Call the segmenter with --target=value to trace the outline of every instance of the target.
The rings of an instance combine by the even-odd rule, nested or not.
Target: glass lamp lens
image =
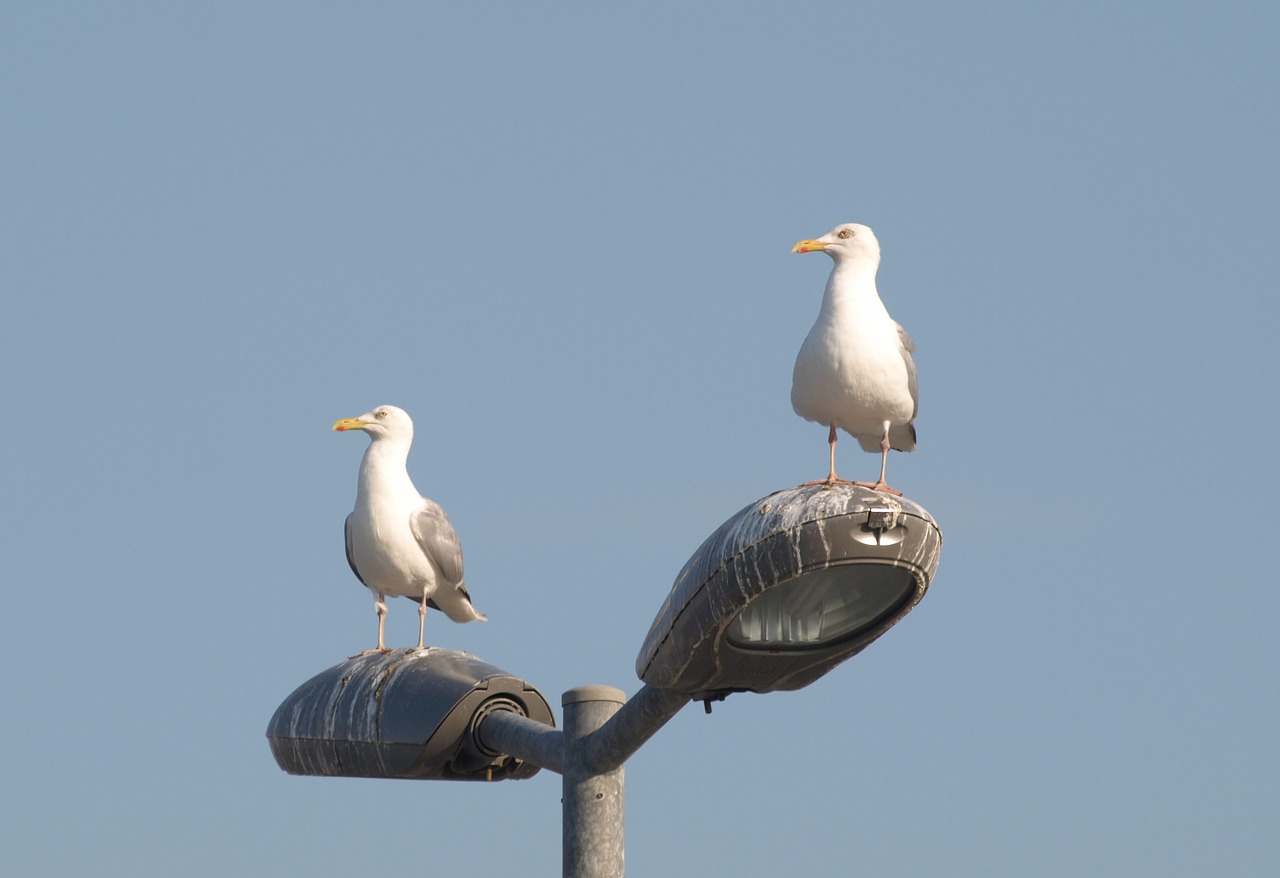
[[[884,564],[852,564],[812,572],[772,588],[748,604],[730,624],[726,632],[729,642],[741,648],[767,650],[798,650],[823,648],[872,628],[894,613],[915,590],[915,577],[908,569]]]

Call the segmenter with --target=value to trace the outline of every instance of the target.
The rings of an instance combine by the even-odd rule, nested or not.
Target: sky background
[[[883,245],[880,294],[919,346],[919,451],[890,457],[889,480],[936,516],[946,539],[927,599],[883,641],[806,689],[685,709],[627,764],[627,864],[631,875],[1270,876],[1280,866],[1276,576],[1266,548],[1277,539],[1275,285],[1280,136],[1276,3],[687,4],[4,3],[0,43],[0,242],[3,537],[0,870],[13,875],[556,875],[560,867],[559,776],[490,785],[298,778],[277,769],[263,733],[275,708],[297,685],[375,640],[373,602],[346,567],[341,536],[366,438],[329,432],[333,420],[393,402],[418,425],[408,467],[420,490],[446,507],[463,539],[470,593],[490,622],[460,626],[429,616],[428,642],[470,652],[536,685],[552,703],[577,684],[637,689],[635,655],[676,573],[712,529],[756,498],[826,473],[825,431],[789,409],[791,363],[818,307],[830,260],[789,254],[790,244],[850,220],[871,224]],[[391,600],[388,642],[411,646],[418,618],[411,601]],[[878,460],[843,441],[840,473],[874,479]]]

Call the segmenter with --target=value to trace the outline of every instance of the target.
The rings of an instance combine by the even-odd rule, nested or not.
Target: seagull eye
[[[376,413],[375,417],[379,419],[384,419],[388,416],[388,412],[385,410],[381,410]]]
[[[853,236],[853,231],[849,229],[843,229],[838,233],[838,237],[842,239],[846,239]]]

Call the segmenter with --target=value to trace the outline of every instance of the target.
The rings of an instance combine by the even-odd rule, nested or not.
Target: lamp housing
[[[537,773],[539,766],[487,749],[475,733],[480,723],[494,711],[508,711],[554,727],[554,718],[546,700],[533,686],[467,653],[438,648],[404,649],[354,658],[325,670],[298,688],[277,708],[266,734],[278,765],[290,774],[307,775],[419,779],[474,780],[525,779]]]
[[[744,508],[718,528],[685,564],[654,621],[637,659],[637,674],[647,685],[689,693],[693,698],[710,702],[740,691],[763,692],[800,689],[864,649],[891,628],[922,599],[937,568],[943,534],[929,513],[913,501],[850,484],[801,486],[776,492]]]

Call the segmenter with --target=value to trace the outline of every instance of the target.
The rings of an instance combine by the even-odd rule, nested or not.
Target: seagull
[[[802,417],[829,427],[830,467],[828,478],[805,484],[850,483],[835,476],[836,428],[855,436],[863,450],[881,453],[880,477],[875,483],[852,482],[878,491],[902,495],[884,482],[888,450],[913,451],[916,446],[915,419],[918,407],[917,373],[911,354],[916,348],[904,329],[890,317],[876,290],[875,277],[880,261],[880,247],[872,230],[863,224],[841,224],[821,238],[801,240],[792,247],[792,253],[826,252],[835,263],[827,283],[819,315],[802,345],[795,362],[791,395],[793,410]]]
[[[378,646],[359,655],[390,652],[383,643],[387,595],[402,596],[419,601],[419,650],[424,649],[424,630],[427,607],[436,608],[455,622],[484,621],[487,617],[474,608],[463,582],[463,559],[459,537],[441,506],[419,494],[407,472],[406,463],[413,436],[413,423],[407,412],[393,405],[382,405],[359,417],[339,419],[333,426],[333,431],[363,430],[371,439],[360,466],[355,507],[345,522],[346,557],[355,576],[373,593],[378,620]]]

